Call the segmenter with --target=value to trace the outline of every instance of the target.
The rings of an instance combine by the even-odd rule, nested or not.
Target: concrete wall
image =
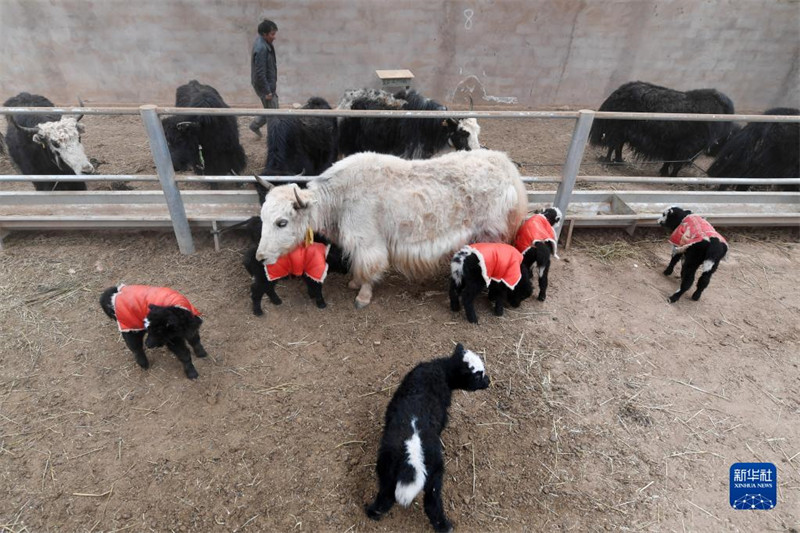
[[[0,99],[25,91],[40,93],[63,105],[75,103],[77,94],[92,104],[171,103],[177,86],[193,78],[215,86],[231,105],[255,107],[259,104],[249,85],[249,54],[257,23],[266,16],[277,22],[278,87],[282,105],[320,95],[334,103],[347,87],[378,86],[374,69],[409,68],[416,74],[415,87],[430,96],[449,103],[466,89],[478,97],[475,102],[510,102],[537,109],[583,106],[597,108],[607,94],[623,83],[638,78],[678,89],[714,87],[731,96],[739,109],[762,110],[775,105],[799,107],[800,1],[796,0],[423,0],[287,0],[283,1],[169,0],[0,0]]]

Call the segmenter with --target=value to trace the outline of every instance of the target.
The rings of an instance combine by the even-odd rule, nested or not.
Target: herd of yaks
[[[373,286],[390,267],[414,280],[432,275],[446,258],[450,260],[450,305],[455,312],[463,305],[469,322],[477,322],[473,299],[486,288],[498,316],[507,302],[515,307],[533,294],[534,264],[539,278],[539,300],[545,301],[551,255],[557,254],[554,226],[562,220],[559,209],[548,208],[527,218],[527,196],[516,165],[504,153],[478,148],[479,127],[475,119],[384,119],[297,117],[272,117],[268,122],[268,152],[264,175],[321,175],[304,189],[296,184],[273,186],[257,177],[262,207],[256,230],[258,245],[246,254],[245,266],[253,279],[251,293],[253,314],[262,314],[260,299],[266,294],[275,305],[281,302],[274,289],[276,280],[292,275],[305,277],[310,296],[323,308],[322,283],[329,270],[352,273],[357,308],[370,304]],[[366,513],[377,520],[397,502],[406,506],[423,490],[425,511],[435,531],[451,531],[441,498],[444,468],[440,435],[446,424],[452,389],[479,390],[490,384],[481,358],[459,344],[451,356],[420,364],[405,377],[388,405],[377,463],[379,491]],[[625,143],[640,157],[665,161],[660,173],[676,175],[682,164],[704,151],[719,151],[710,171],[731,177],[798,177],[798,124],[754,123],[740,129],[731,123],[597,120],[589,137],[592,144],[608,147],[607,159],[620,161]],[[170,288],[142,285],[110,286],[100,297],[101,308],[116,324],[139,366],[149,368],[144,349],[165,346],[182,362],[187,378],[197,378],[189,345],[197,358],[208,355],[200,340],[200,313],[185,296]],[[54,115],[9,115],[6,142],[11,159],[24,174],[82,174],[94,171],[80,144],[81,119]],[[246,163],[233,116],[170,116],[162,120],[175,168],[216,175],[241,173]],[[666,209],[658,222],[670,231],[674,254],[664,274],[669,275],[682,258],[681,286],[668,300],[675,302],[692,286],[697,269],[703,270],[692,298],[698,300],[728,248],[726,240],[703,218],[677,206]],[[639,81],[620,86],[602,105],[600,111],[665,112],[732,114],[734,106],[726,96],[712,89],[679,92]],[[446,109],[412,90],[393,94],[371,90],[349,91],[338,105],[343,109]],[[178,89],[176,103],[178,107],[227,107],[217,91],[194,80]],[[6,107],[53,106],[45,97],[22,93],[4,102]],[[80,182],[35,183],[40,189],[86,189]],[[306,108],[331,108],[322,98],[311,98]],[[771,109],[766,114],[798,114],[797,109]]]

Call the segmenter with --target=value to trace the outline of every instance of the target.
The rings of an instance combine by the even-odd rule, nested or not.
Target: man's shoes
[[[249,125],[249,129],[255,134],[259,137],[263,136],[262,135],[259,127],[254,124],[255,123],[250,123]]]

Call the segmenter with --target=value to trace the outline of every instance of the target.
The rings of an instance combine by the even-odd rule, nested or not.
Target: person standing
[[[277,90],[277,70],[275,50],[273,45],[278,29],[276,24],[272,20],[264,19],[257,28],[258,36],[253,44],[251,56],[251,83],[262,104],[265,109],[275,109],[279,108]],[[266,123],[267,117],[262,115],[252,120],[249,126],[250,130],[260,136],[261,134],[260,128]]]

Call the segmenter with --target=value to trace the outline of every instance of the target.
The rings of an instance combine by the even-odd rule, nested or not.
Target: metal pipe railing
[[[194,108],[163,106],[154,106],[158,115],[179,115],[246,116],[262,115],[267,116],[309,116],[332,117],[395,118],[476,118],[480,119],[503,118],[574,119],[579,117],[579,111],[460,111],[453,110],[437,111],[381,110],[311,109],[215,108]],[[641,120],[727,122],[731,121],[754,122],[800,123],[800,115],[719,114],[660,113],[644,113],[593,111],[596,119]],[[16,114],[25,115],[50,114],[123,115],[139,115],[139,107],[0,107],[0,115]]]
[[[632,183],[786,185],[797,184],[800,180],[770,179],[698,178],[664,178],[591,176],[577,177],[593,120],[598,119],[722,122],[736,121],[790,123],[800,123],[800,116],[766,115],[750,115],[631,113],[590,111],[437,111],[309,109],[207,108],[159,107],[151,104],[136,107],[0,107],[0,115],[82,114],[87,115],[140,115],[144,124],[158,176],[121,175],[115,176],[0,176],[0,181],[98,181],[104,179],[123,181],[160,181],[181,253],[194,253],[194,246],[184,206],[176,182],[249,182],[253,179],[248,176],[176,177],[159,115],[268,116],[305,116],[383,118],[488,118],[570,119],[576,121],[561,176],[525,177],[523,181],[530,183],[559,183],[553,204],[566,213],[576,182],[628,182]],[[276,176],[268,178],[274,182],[303,182],[314,178]],[[564,220],[555,230],[559,235]]]
[[[152,105],[143,105],[140,109],[142,120],[147,133],[152,153],[172,222],[174,231],[181,253],[188,255],[194,253],[195,249],[192,238],[191,231],[183,202],[176,184],[172,160],[163,129],[162,124],[156,111],[156,107]]]

